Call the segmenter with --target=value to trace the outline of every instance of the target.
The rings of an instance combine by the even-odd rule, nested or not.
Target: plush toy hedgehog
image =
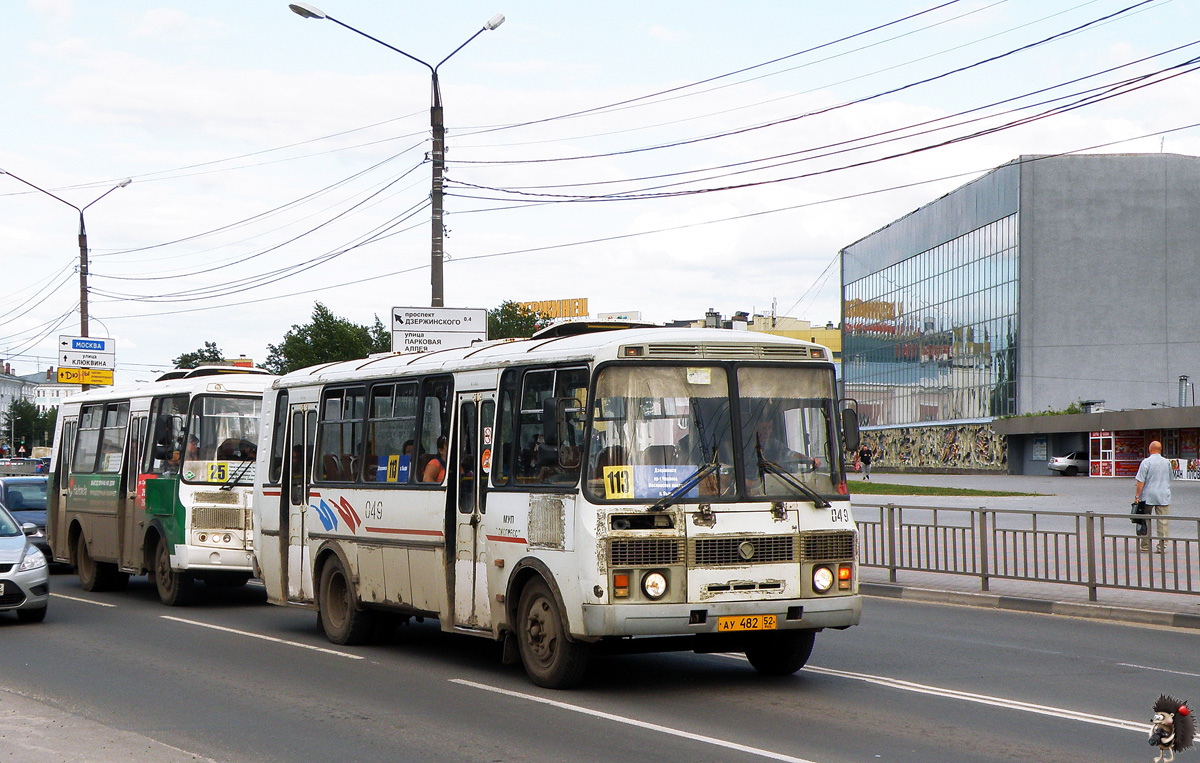
[[[1148,743],[1161,749],[1154,763],[1172,763],[1175,752],[1185,750],[1192,746],[1195,728],[1194,718],[1186,701],[1181,701],[1167,695],[1161,695],[1153,706],[1154,713]]]

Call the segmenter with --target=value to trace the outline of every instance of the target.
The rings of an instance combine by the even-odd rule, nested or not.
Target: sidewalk
[[[1090,602],[1086,586],[990,578],[988,591],[982,591],[979,577],[950,574],[898,571],[896,583],[890,582],[886,568],[864,567],[860,571],[860,590],[864,595],[1062,615],[1177,627],[1200,628],[1200,596],[1107,588],[1097,589],[1097,601]],[[866,505],[886,504],[1031,510],[1120,512],[1132,498],[1133,480],[1048,476],[892,474],[880,473],[872,475],[876,482],[909,485],[934,485],[982,490],[997,490],[1040,494],[1032,496],[976,496],[942,497],[894,495],[853,496],[852,503]],[[1200,483],[1173,481],[1171,516],[1200,516]],[[852,477],[850,485],[852,497],[858,477]]]

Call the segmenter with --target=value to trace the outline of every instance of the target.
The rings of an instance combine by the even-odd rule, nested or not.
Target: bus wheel
[[[582,679],[588,663],[589,651],[586,645],[567,639],[564,622],[555,599],[544,581],[535,578],[525,586],[521,594],[517,616],[517,639],[522,661],[529,677],[536,685],[554,689],[571,688]]]
[[[745,654],[751,665],[761,674],[771,676],[784,676],[793,674],[805,665],[811,653],[815,639],[815,630],[790,630],[764,634],[754,639],[753,645],[747,647]]]
[[[128,573],[119,572],[116,563],[106,563],[98,562],[90,555],[84,535],[81,530],[76,540],[75,555],[75,563],[82,588],[86,591],[93,592],[98,592],[124,589],[128,581]]]
[[[336,556],[330,558],[322,568],[318,592],[319,620],[328,640],[334,643],[345,645],[363,644],[370,640],[374,624],[374,612],[357,608],[352,585],[340,560]]]
[[[191,574],[175,572],[171,566],[168,543],[165,537],[159,537],[156,551],[154,573],[156,585],[161,601],[168,606],[183,606],[188,604],[192,601],[194,593],[194,581]]]

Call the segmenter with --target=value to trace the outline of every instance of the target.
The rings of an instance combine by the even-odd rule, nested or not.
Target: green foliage
[[[1084,412],[1081,401],[1077,401],[1070,404],[1065,408],[1061,410],[1057,410],[1049,408],[1042,411],[1022,414],[1018,416],[1008,416],[1000,418],[1010,418],[1060,415],[1079,414]]]
[[[895,495],[918,496],[959,496],[963,497],[976,496],[1004,497],[1027,496],[1039,496],[1043,494],[993,490],[983,490],[964,488],[922,485],[907,485],[879,482],[875,480],[861,480],[855,479],[848,482],[849,492],[853,495]]]
[[[488,339],[515,338],[528,338],[534,333],[550,324],[551,319],[543,313],[536,313],[528,308],[516,302],[510,301],[505,301],[498,307],[488,311]]]
[[[373,326],[363,326],[332,314],[326,306],[317,301],[314,306],[311,321],[303,325],[293,325],[278,345],[268,344],[269,354],[262,366],[273,373],[281,374],[319,364],[363,358],[371,354],[390,350],[390,335],[377,315]]]
[[[174,367],[178,368],[189,369],[195,368],[201,365],[224,362],[224,355],[215,342],[205,342],[204,347],[191,352],[184,352],[173,360]]]
[[[14,400],[3,414],[4,440],[13,444],[14,455],[21,444],[25,444],[27,456],[34,446],[49,446],[52,441],[54,427],[58,411],[52,408],[45,412],[40,412],[35,404],[25,400]]]

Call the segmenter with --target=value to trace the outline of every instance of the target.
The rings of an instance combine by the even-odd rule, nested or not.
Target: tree
[[[543,313],[538,313],[519,303],[511,301],[505,301],[498,307],[488,311],[488,339],[513,338],[527,338],[537,331],[549,325],[552,320]]]
[[[219,364],[224,363],[224,355],[215,342],[206,342],[204,347],[191,352],[184,352],[173,360],[176,368],[189,369],[195,368],[201,365],[215,363]]]
[[[3,415],[3,426],[7,439],[12,445],[12,451],[15,456],[21,445],[25,446],[27,456],[34,446],[50,445],[53,434],[53,424],[55,417],[40,413],[36,405],[28,401],[19,399],[13,401]],[[48,421],[50,428],[46,429]]]
[[[52,446],[58,411],[58,407],[49,407],[38,415],[38,423],[39,431],[44,437],[41,443],[46,446]]]
[[[373,326],[363,326],[333,315],[326,306],[317,301],[314,306],[311,321],[303,325],[293,325],[278,345],[268,344],[268,357],[262,366],[273,373],[280,374],[318,364],[362,358],[373,353],[390,351],[390,336],[377,315]]]

